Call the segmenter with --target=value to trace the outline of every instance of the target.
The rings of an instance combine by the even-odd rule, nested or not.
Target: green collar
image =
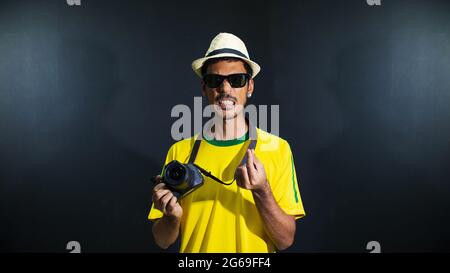
[[[246,134],[236,139],[227,140],[223,140],[209,139],[205,136],[203,137],[205,141],[212,145],[217,146],[223,147],[237,145],[237,144],[241,144],[248,140],[249,138],[249,134],[247,130]]]

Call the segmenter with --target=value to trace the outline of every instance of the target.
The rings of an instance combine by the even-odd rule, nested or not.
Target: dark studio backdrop
[[[193,96],[201,96],[199,80],[190,67],[190,62],[204,54],[212,38],[219,32],[232,32],[244,40],[252,58],[262,66],[262,72],[256,77],[253,104],[280,105],[280,136],[289,141],[294,154],[301,192],[307,216],[297,222],[296,242],[289,252],[368,252],[366,246],[369,241],[379,241],[382,252],[425,252],[450,250],[450,15],[450,1],[381,1],[381,5],[368,5],[366,0],[340,1],[145,1],[81,0],[81,6],[69,6],[65,0],[48,1],[0,1],[0,251],[5,252],[68,252],[65,245],[70,241],[79,241],[82,252],[157,252],[147,215],[151,204],[151,176],[159,173],[167,151],[172,143],[170,128],[175,119],[170,117],[171,108],[179,103],[193,106]]]

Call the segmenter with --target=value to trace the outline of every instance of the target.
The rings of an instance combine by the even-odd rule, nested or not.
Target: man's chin
[[[237,105],[231,108],[227,109],[222,108],[218,105],[214,105],[214,110],[218,117],[224,120],[226,120],[235,119],[242,110],[244,108],[240,105]]]
[[[233,119],[237,117],[237,112],[233,110],[220,110],[216,112],[219,118],[220,118],[224,120],[229,120]]]

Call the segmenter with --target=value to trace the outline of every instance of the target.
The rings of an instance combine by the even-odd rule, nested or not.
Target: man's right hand
[[[177,219],[181,219],[182,213],[182,208],[177,201],[177,197],[173,195],[173,193],[164,185],[166,184],[162,183],[162,178],[159,174],[155,179],[157,184],[154,186],[152,198],[155,208],[163,212],[163,214],[171,218],[173,217]]]

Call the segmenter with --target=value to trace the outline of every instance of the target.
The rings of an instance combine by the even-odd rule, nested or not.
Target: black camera
[[[168,188],[175,193],[177,193],[179,198],[191,192],[204,183],[204,179],[199,168],[194,164],[190,163],[186,164],[183,164],[175,160],[173,160],[166,165],[163,172],[162,177],[162,182],[165,183]]]

